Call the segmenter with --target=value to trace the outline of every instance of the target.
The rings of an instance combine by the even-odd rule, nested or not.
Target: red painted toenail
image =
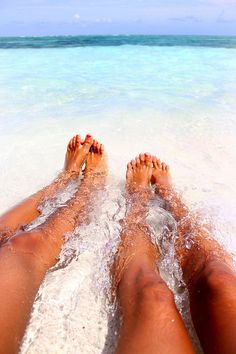
[[[92,137],[89,133],[88,135],[87,133],[86,138],[91,138]]]

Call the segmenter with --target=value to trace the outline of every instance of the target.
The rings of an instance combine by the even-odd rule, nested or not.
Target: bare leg
[[[236,353],[236,339],[235,335],[236,327],[236,276],[231,257],[211,236],[208,230],[201,225],[195,216],[191,214],[187,208],[173,189],[168,166],[153,156],[153,164],[154,166],[152,179],[156,186],[156,193],[166,200],[168,208],[172,213],[178,223],[178,239],[176,243],[176,251],[182,267],[184,279],[189,290],[191,310],[193,321],[200,340],[205,353],[210,354],[231,354]],[[188,241],[188,247],[185,246]]]
[[[41,214],[38,208],[44,199],[53,197],[57,191],[65,187],[72,179],[77,177],[81,169],[83,163],[88,154],[91,143],[91,137],[87,136],[84,142],[78,135],[71,139],[68,145],[66,154],[64,170],[54,182],[40,191],[31,196],[19,204],[15,206],[0,217],[0,243],[5,240],[23,227],[31,222]]]
[[[89,203],[91,198],[91,194],[103,185],[106,173],[106,156],[101,145],[97,143],[97,146],[92,153],[89,153],[87,165],[87,169],[90,173],[86,173],[79,190],[66,206],[59,209],[50,216],[45,223],[32,231],[19,233],[8,240],[0,249],[0,282],[1,286],[0,291],[0,354],[6,354],[17,353],[28,321],[33,303],[39,287],[48,269],[56,263],[62,246],[64,242],[64,237],[65,233],[73,231],[78,224],[83,221],[83,217],[89,209]]]
[[[156,265],[160,254],[151,241],[147,225],[145,223],[145,216],[150,195],[150,182],[152,170],[151,156],[145,155],[141,155],[142,159],[137,158],[128,164],[127,173],[127,191],[130,203],[130,208],[123,224],[123,230],[121,236],[121,241],[115,261],[113,272],[114,286],[117,291],[117,298],[121,307],[123,318],[123,322],[117,350],[117,354],[182,354],[195,353],[181,317],[176,307],[172,293],[160,276]]]

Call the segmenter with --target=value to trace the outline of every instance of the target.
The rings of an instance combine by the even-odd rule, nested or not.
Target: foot
[[[151,183],[156,186],[156,191],[158,194],[172,189],[172,184],[169,166],[162,162],[156,157],[152,155],[152,160],[153,168],[152,172]]]
[[[85,177],[96,176],[100,177],[103,176],[103,177],[107,175],[107,169],[108,171],[107,164],[107,154],[106,154],[104,149],[104,145],[99,143],[98,141],[94,140],[89,153],[86,160],[86,166],[84,171],[84,175]]]
[[[86,158],[93,143],[93,139],[91,135],[87,135],[85,139],[86,140],[82,140],[80,136],[76,134],[70,141],[68,145],[65,160],[64,170],[68,172],[72,172],[79,173]]]
[[[146,153],[147,154],[141,154],[129,163],[128,163],[127,167],[126,180],[127,189],[129,192],[147,189],[150,185],[152,174],[152,157],[150,154]]]

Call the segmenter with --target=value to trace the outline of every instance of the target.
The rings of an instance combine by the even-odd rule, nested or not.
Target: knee
[[[137,301],[139,305],[146,305],[150,306],[150,304],[161,304],[174,303],[174,297],[172,292],[164,281],[159,275],[155,274],[152,274],[148,275],[144,275],[139,278],[137,282]]]
[[[215,296],[222,293],[227,292],[231,292],[233,288],[235,294],[236,288],[236,276],[234,271],[228,266],[217,261],[212,261],[207,264],[202,271],[197,280],[194,287],[194,291],[200,295],[205,296],[205,295],[210,296]]]
[[[41,262],[43,266],[43,255],[45,246],[45,242],[42,234],[40,230],[35,231],[23,232],[18,234],[10,239],[4,246],[7,247],[18,256],[18,258],[23,260],[35,266],[40,266]]]
[[[14,250],[28,252],[32,251],[33,252],[40,248],[40,244],[42,241],[42,235],[40,231],[31,231],[27,232],[22,232],[13,237],[9,240],[9,242]]]

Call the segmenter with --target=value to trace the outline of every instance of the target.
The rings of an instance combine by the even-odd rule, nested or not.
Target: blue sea
[[[234,256],[236,251],[236,96],[236,37],[184,36],[68,36],[64,37],[0,38],[0,164],[1,212],[50,182],[62,168],[66,145],[71,136],[77,133],[84,135],[88,132],[104,143],[109,156],[110,172],[106,194],[91,217],[91,222],[78,230],[70,245],[78,250],[77,256],[68,267],[48,274],[38,296],[21,353],[71,353],[85,354],[112,353],[114,338],[108,339],[111,326],[109,312],[111,308],[104,304],[104,290],[109,284],[109,275],[106,269],[107,256],[119,235],[119,220],[125,215],[124,186],[126,163],[140,152],[151,152],[170,164],[174,182],[178,191],[186,202],[203,220],[211,225],[213,234]],[[154,204],[150,213],[150,222],[158,234],[161,223],[156,222],[160,214]],[[53,209],[56,205],[45,205],[45,214]],[[171,286],[173,273],[166,276]],[[175,295],[180,308],[182,299]],[[183,317],[187,317],[186,310],[182,310]],[[112,333],[118,332],[115,324]],[[63,195],[58,199],[62,200],[67,197]],[[65,247],[63,255],[69,250]]]

